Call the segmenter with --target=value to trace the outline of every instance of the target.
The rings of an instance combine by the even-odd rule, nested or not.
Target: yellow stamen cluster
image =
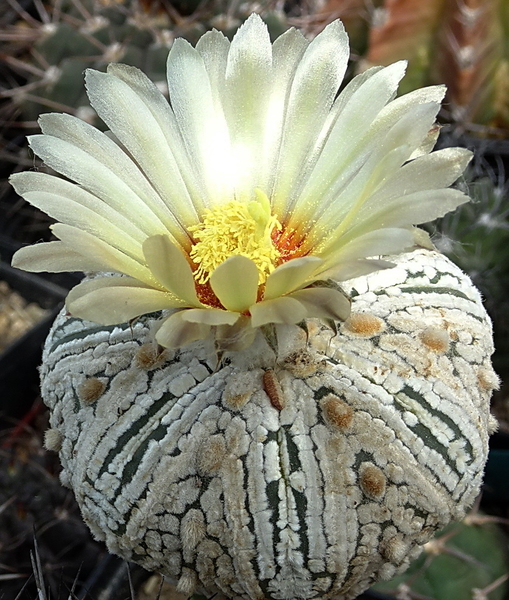
[[[276,262],[280,255],[279,251],[273,243],[271,236],[274,228],[281,229],[281,224],[271,213],[269,200],[261,191],[256,190],[256,200],[245,203],[234,201],[206,210],[201,224],[188,228],[196,241],[190,252],[190,257],[198,267],[194,273],[194,277],[198,283],[202,284],[207,282],[211,274],[220,264],[233,255],[243,255],[250,259],[257,265],[259,272],[259,282],[264,283],[269,275],[276,267]]]

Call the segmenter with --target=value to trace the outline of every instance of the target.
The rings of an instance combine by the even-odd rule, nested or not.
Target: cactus
[[[509,555],[506,538],[496,523],[496,518],[473,512],[461,522],[449,525],[424,546],[424,552],[410,567],[404,574],[390,581],[378,583],[374,586],[375,590],[392,594],[397,599],[456,600],[505,600],[509,589],[508,580],[508,565]]]
[[[307,332],[280,344],[278,357],[265,344],[234,354],[219,366],[212,348],[200,342],[176,351],[163,350],[152,342],[156,315],[144,316],[131,326],[104,327],[60,315],[47,341],[42,366],[43,395],[50,408],[53,445],[63,462],[62,482],[74,489],[84,518],[97,538],[104,539],[111,551],[179,581],[178,589],[191,595],[196,588],[238,599],[294,597],[351,599],[376,580],[402,572],[433,532],[464,512],[477,493],[487,449],[487,398],[497,379],[489,365],[490,328],[476,291],[459,269],[438,253],[422,250],[398,258],[395,269],[358,278],[345,285],[352,298],[352,315],[336,334],[319,322],[308,322]]]
[[[408,91],[425,85],[443,83],[447,84],[449,108],[444,113],[450,120],[468,127],[472,124],[508,129],[509,122],[509,0],[429,0],[418,2],[411,0],[385,0],[375,3],[370,14],[364,2],[351,0],[328,0],[321,11],[322,18],[334,18],[344,11],[350,12],[351,18],[346,23],[350,28],[357,47],[363,54],[359,67],[362,70],[374,65],[386,65],[400,59],[409,59],[409,66],[401,90]]]

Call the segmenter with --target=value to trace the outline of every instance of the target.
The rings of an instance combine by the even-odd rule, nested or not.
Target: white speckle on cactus
[[[119,42],[115,42],[106,47],[103,56],[104,63],[117,62],[121,61],[124,55],[126,50],[125,45]]]
[[[110,21],[105,17],[101,15],[94,15],[96,16],[89,17],[83,25],[79,29],[80,33],[92,34],[111,25]]]
[[[397,258],[395,268],[348,281],[345,286],[352,299],[352,314],[336,333],[317,320],[308,320],[306,330],[286,326],[279,329],[277,357],[261,334],[248,349],[225,356],[219,365],[210,339],[161,355],[153,342],[152,317],[144,316],[130,326],[101,327],[61,314],[46,343],[42,370],[44,399],[51,409],[51,428],[61,436],[62,480],[73,488],[85,519],[97,538],[104,539],[111,551],[174,579],[182,593],[191,594],[196,590],[237,600],[275,599],[353,598],[377,579],[386,579],[404,570],[437,529],[463,516],[479,492],[487,451],[488,434],[495,426],[488,410],[489,397],[498,380],[489,362],[492,351],[491,326],[477,291],[463,273],[439,253],[421,250]],[[83,402],[85,386],[90,387],[94,402]],[[101,382],[99,395],[91,382]]]
[[[58,67],[54,66],[49,66],[46,70],[42,79],[42,83],[45,85],[51,86],[58,82],[61,76],[61,71]]]

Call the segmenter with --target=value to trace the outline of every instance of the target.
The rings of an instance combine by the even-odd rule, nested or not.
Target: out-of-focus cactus
[[[422,599],[429,600],[505,600],[508,589],[508,559],[507,540],[495,522],[494,518],[475,513],[466,517],[463,522],[451,524],[424,546],[424,551],[404,574],[388,582],[377,583],[373,589],[392,594],[398,600]]]
[[[45,5],[37,4],[39,12],[38,18],[31,17],[17,5],[19,20],[11,26],[0,30],[0,41],[7,42],[4,53],[0,56],[11,70],[25,80],[22,85],[16,85],[0,91],[0,97],[11,98],[11,113],[17,112],[26,123],[34,122],[41,113],[52,111],[69,112],[96,124],[96,116],[89,106],[83,83],[83,71],[90,67],[103,71],[110,62],[120,62],[141,68],[152,80],[165,86],[166,57],[175,37],[184,37],[194,44],[205,31],[214,27],[228,35],[233,33],[241,22],[254,10],[262,12],[275,37],[287,28],[283,13],[275,9],[275,2],[247,3],[240,6],[216,0],[204,3],[188,0],[172,3],[149,0],[51,0]]]
[[[373,10],[380,5],[383,0],[334,0],[327,0],[325,3],[321,2],[316,2],[312,12],[308,19],[303,19],[308,21],[307,26],[314,33],[322,28],[327,23],[337,18],[341,19],[348,33],[353,58],[361,56],[367,51],[370,26],[372,20]]]
[[[400,89],[401,93],[429,84],[445,83],[449,89],[447,99],[450,119],[461,124],[476,124],[498,128],[509,128],[509,0],[385,0],[367,4],[366,0],[328,0],[321,11],[329,19],[347,10],[352,17],[346,23],[364,56],[360,64],[361,69],[374,65],[387,65],[399,59],[407,59],[409,63],[408,71]],[[367,20],[364,39],[360,22],[363,18]]]

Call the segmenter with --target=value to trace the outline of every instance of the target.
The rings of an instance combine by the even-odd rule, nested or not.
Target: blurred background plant
[[[450,524],[425,545],[423,553],[410,567],[406,572],[390,581],[377,583],[373,589],[390,594],[398,600],[414,599],[455,600],[507,600],[507,580],[509,576],[507,570],[509,555],[507,540],[497,526],[498,518],[481,514],[475,508],[462,522]]]
[[[294,25],[313,36],[336,17],[342,19],[351,38],[352,58],[347,79],[373,65],[385,65],[403,58],[410,62],[400,93],[430,84],[445,83],[449,91],[440,118],[442,128],[438,146],[463,145],[475,150],[475,159],[458,185],[468,190],[473,202],[427,228],[437,246],[470,275],[481,291],[494,323],[496,345],[495,364],[503,385],[493,404],[504,434],[509,434],[509,7],[509,0],[263,0],[256,2],[232,0],[1,0],[0,27],[0,238],[4,261],[17,245],[49,239],[49,219],[15,195],[6,182],[10,173],[40,166],[28,150],[24,136],[38,131],[37,118],[42,112],[67,112],[101,127],[86,98],[82,71],[89,67],[104,70],[109,62],[122,62],[142,68],[166,94],[165,59],[175,37],[184,37],[193,43],[212,26],[230,36],[252,11],[262,14],[273,38]],[[125,585],[125,564],[105,565],[104,549],[88,538],[69,493],[58,488],[56,461],[42,453],[44,413],[34,391],[33,405],[21,421],[6,420],[0,443],[0,600],[75,598],[78,572],[80,581],[95,576],[91,586],[110,586],[108,599],[119,600],[119,585]],[[372,597],[422,598],[440,600],[501,600],[507,596],[507,541],[490,516],[446,531],[405,577],[372,593]],[[509,493],[496,495],[509,479],[509,443],[498,435],[487,473],[488,509],[498,519],[508,518]],[[159,595],[159,581],[149,580],[139,598],[145,600]],[[477,577],[460,585],[454,575],[463,569]],[[116,576],[122,584],[101,583],[105,571]],[[123,597],[134,598],[132,581]],[[434,585],[448,576],[451,587]],[[75,530],[74,543],[62,541]],[[103,575],[91,566],[99,560]],[[51,542],[56,536],[62,542],[59,549]],[[32,548],[34,531],[40,546]],[[171,589],[168,598],[177,598]]]
[[[339,16],[344,19],[351,38],[352,47],[359,57],[358,69],[363,70],[372,65],[386,65],[401,59],[408,60],[408,71],[400,87],[401,94],[425,85],[443,83],[447,85],[446,105],[441,116],[456,124],[483,136],[487,134],[505,137],[509,126],[509,2],[505,0],[327,0],[317,15],[326,20]]]

